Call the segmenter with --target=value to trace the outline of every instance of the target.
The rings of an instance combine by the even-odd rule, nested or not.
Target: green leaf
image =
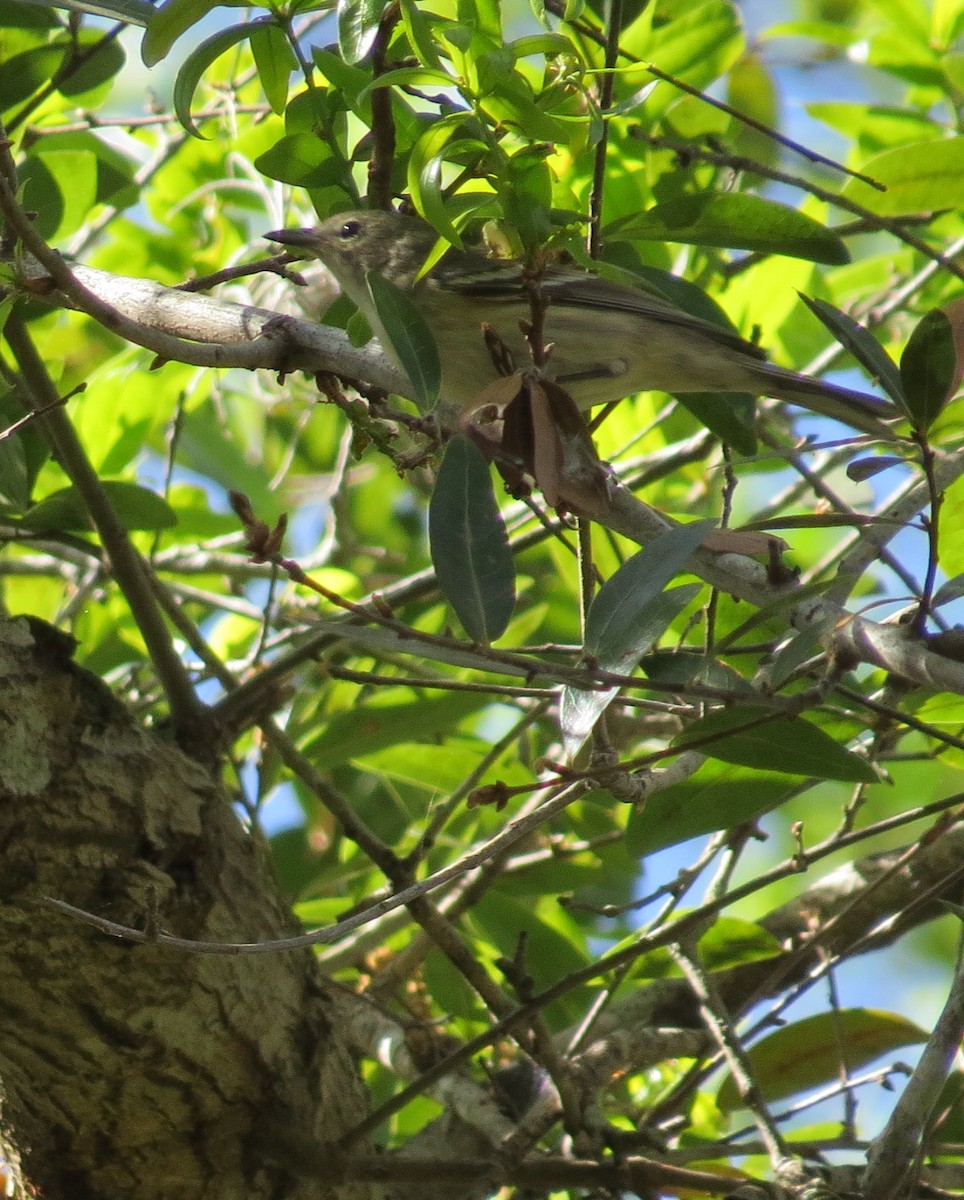
[[[948,49],[964,30],[964,9],[959,0],[934,0],[931,16],[931,26],[930,41],[937,48],[944,50]]]
[[[46,8],[50,7],[92,15],[143,26],[147,26],[155,13],[155,6],[145,0],[53,0],[18,0],[18,3]],[[5,19],[2,24],[8,24]]]
[[[328,49],[315,46],[312,50],[312,58],[322,76],[336,89],[342,94],[346,103],[366,121],[370,118],[370,104],[366,99],[371,83],[371,72],[349,64]]]
[[[348,171],[345,160],[332,151],[326,141],[311,133],[295,133],[283,137],[272,147],[256,158],[255,165],[259,171],[281,182],[310,189],[342,184],[346,179]]]
[[[942,569],[947,576],[952,577],[964,573],[964,539],[961,535],[961,530],[964,526],[964,478],[959,477],[945,489],[938,535],[939,559]]]
[[[699,940],[698,945],[700,961],[706,970],[718,972],[735,968],[751,962],[761,961],[778,956],[784,951],[779,939],[759,924],[731,917],[721,917],[716,920]]]
[[[158,531],[177,525],[177,514],[165,500],[154,492],[132,482],[106,480],[101,483],[121,524],[128,530]],[[71,485],[48,496],[27,510],[21,522],[25,527],[35,530],[89,530],[93,528],[85,502],[77,488]]]
[[[452,76],[443,70],[420,67],[404,67],[389,71],[373,80],[361,91],[358,98],[359,102],[364,100],[370,92],[379,89],[409,86],[416,87],[453,87],[456,81]]]
[[[849,251],[838,235],[796,209],[749,194],[707,192],[700,194],[676,197],[645,212],[622,220],[605,231],[605,235],[636,240],[656,240],[778,254],[839,266],[850,261]]]
[[[637,632],[649,624],[647,607],[685,567],[715,522],[699,521],[676,527],[662,534],[627,561],[603,586],[594,598],[587,615],[585,651],[604,664],[622,663],[630,656],[634,662],[639,641]]]
[[[358,759],[404,742],[431,741],[450,732],[455,723],[486,705],[487,698],[474,693],[454,692],[437,698],[412,695],[403,703],[386,703],[382,697],[378,703],[360,704],[350,710],[338,713],[328,720],[321,735],[310,741],[303,750],[317,769],[326,769]]]
[[[168,54],[175,40],[200,21],[210,12],[221,4],[224,0],[167,0],[156,8],[150,21],[141,46],[141,57],[147,67],[154,66]]]
[[[469,636],[476,642],[488,643],[498,638],[507,627],[515,600],[515,571],[504,523],[493,492],[490,470],[477,447],[466,437],[459,435],[450,439],[438,472],[429,508],[429,531],[432,561],[442,590]]]
[[[626,834],[627,851],[638,856],[648,856],[662,849],[723,829],[733,828],[753,820],[778,807],[796,793],[797,784],[778,771],[765,772],[708,759],[690,779],[650,796],[642,808],[634,809],[630,816]]]
[[[442,168],[445,161],[454,151],[471,151],[474,156],[485,152],[487,148],[484,142],[475,138],[452,140],[455,134],[470,122],[478,129],[478,123],[473,114],[461,112],[449,115],[433,122],[412,148],[409,159],[407,173],[409,190],[417,210],[455,246],[462,247],[461,237],[453,224],[442,194]]]
[[[0,432],[6,434],[0,442],[0,494],[21,513],[29,506],[33,489],[38,473],[51,456],[49,445],[35,420],[20,425],[15,433],[9,434],[9,429],[24,417],[23,407],[9,395],[0,396]],[[5,322],[16,300],[12,294],[0,303],[0,329]]]
[[[419,61],[427,66],[440,69],[442,65],[433,36],[434,28],[438,21],[437,17],[430,18],[420,10],[415,0],[401,0],[400,10],[403,27],[410,43]]]
[[[500,0],[457,0],[457,18],[460,23],[485,36],[489,42],[502,46],[503,38]]]
[[[750,457],[756,454],[757,444],[755,433],[756,404],[754,398],[747,393],[723,392],[693,392],[689,393],[674,393],[675,399],[723,442],[741,454]]]
[[[32,154],[25,160],[20,173],[26,203],[36,211],[35,227],[40,234],[49,239],[69,237],[89,219],[97,197],[98,166],[96,158],[87,150],[49,150],[41,144],[36,154]]]
[[[916,428],[923,431],[929,429],[950,399],[956,384],[958,363],[951,321],[941,309],[934,309],[926,314],[916,326],[900,359],[900,372],[905,398],[904,408]]]
[[[599,665],[603,670],[624,674],[632,670],[655,642],[701,590],[700,584],[682,586],[666,591],[652,598],[633,626],[632,637],[623,654],[613,660],[600,660]],[[618,693],[618,686],[593,691],[566,684],[560,697],[559,722],[564,740],[564,748],[567,758],[572,759],[581,747],[603,713]]]
[[[173,94],[175,112],[183,127],[196,138],[203,140],[204,136],[198,130],[193,121],[190,110],[195,91],[205,71],[222,54],[239,43],[248,39],[259,26],[273,23],[272,18],[263,18],[253,22],[237,24],[220,31],[201,42],[184,61],[176,77]]]
[[[0,72],[0,111],[9,109],[25,100],[55,75],[63,60],[65,52],[61,46],[43,45],[12,55],[6,59]]]
[[[366,280],[376,312],[390,343],[413,386],[414,392],[413,398],[422,413],[430,411],[437,401],[441,378],[440,360],[434,338],[421,313],[407,294],[376,272],[367,272]]]
[[[463,974],[439,951],[434,951],[427,956],[420,970],[429,994],[435,1003],[441,1006],[441,1010],[454,1016],[478,1020],[484,1013],[482,1002]]]
[[[848,315],[822,299],[812,299],[799,292],[801,299],[841,344],[898,405],[904,406],[904,394],[899,370],[871,333]]]
[[[683,749],[707,739],[713,739],[695,747],[703,754],[736,764],[810,778],[869,783],[879,782],[879,776],[868,762],[847,750],[818,727],[800,717],[777,714],[762,706],[741,705],[713,712],[694,722],[673,740],[673,746]]]
[[[671,623],[699,592],[701,585],[690,585],[665,592],[666,586],[687,564],[714,522],[705,521],[677,527],[663,534],[631,558],[609,578],[594,598],[586,617],[585,653],[595,659],[602,670],[622,674],[630,672]],[[567,685],[562,692],[559,717],[566,755],[571,758],[577,753],[600,717],[618,692],[617,687],[594,691]]]
[[[943,131],[922,113],[906,108],[841,101],[806,104],[806,111],[816,119],[822,121],[848,138],[867,148],[867,152],[878,153],[890,147],[928,140],[936,140],[942,137]]]
[[[657,64],[664,71],[697,87],[706,86],[718,80],[740,57],[746,44],[735,7],[726,0],[694,0],[686,5],[675,5],[671,20],[653,20],[654,6],[648,5],[636,22],[625,31],[620,40],[621,49]],[[678,92],[668,84],[660,84],[646,99],[647,114],[651,120],[678,99]]]
[[[251,48],[263,90],[272,110],[279,115],[285,112],[290,74],[298,65],[284,30],[273,22],[252,25],[250,36]]]
[[[379,22],[386,5],[384,0],[339,0],[337,7],[339,47],[343,58],[347,63],[355,64],[363,60],[369,53],[377,35]]]
[[[509,48],[516,59],[528,56],[541,55],[552,57],[559,55],[572,55],[576,49],[571,39],[559,33],[544,32],[519,38],[509,43]]]
[[[561,907],[555,906],[551,921],[548,914],[553,910],[537,899],[534,906],[531,898],[517,899],[501,889],[491,889],[472,907],[472,920],[505,957],[511,958],[517,948],[520,934],[527,938],[527,967],[536,979],[537,986],[545,986],[586,964],[585,950],[579,943],[578,931],[573,928],[572,920]]]
[[[41,156],[31,155],[26,158],[19,171],[22,200],[29,210],[36,214],[33,225],[39,235],[49,241],[54,238],[64,218],[64,198],[60,187],[49,166]]]
[[[141,194],[135,179],[136,164],[133,159],[92,132],[72,131],[68,133],[54,134],[44,137],[29,149],[29,157],[44,157],[53,151],[76,153],[83,151],[92,155],[96,162],[96,203],[111,203],[123,207],[137,202]]]
[[[837,1012],[827,1012],[787,1025],[764,1038],[749,1050],[750,1074],[765,1100],[772,1101],[839,1080],[841,1069],[850,1074],[879,1057],[904,1046],[926,1042],[928,1034],[922,1029],[899,1015],[868,1009],[849,1009]],[[725,1114],[743,1105],[732,1076],[726,1076],[717,1096],[717,1105]]]
[[[29,484],[25,451],[19,433],[9,433],[9,425],[0,429],[0,500],[10,504],[16,511],[21,511],[29,505]]]
[[[880,216],[906,216],[958,208],[964,185],[964,136],[925,141],[888,150],[871,158],[861,165],[862,172],[885,186],[886,191],[881,192],[858,179],[850,179],[840,192],[842,196]]]
[[[86,29],[81,31],[76,46],[67,41],[71,54],[84,54],[85,60],[76,67],[71,66],[71,57],[65,59],[64,68],[68,68],[57,88],[64,97],[75,98],[98,87],[112,79],[126,64],[126,54],[117,39],[108,37],[100,30]]]
[[[64,22],[56,13],[48,0],[0,0],[0,29],[17,29],[46,30],[64,28]],[[146,6],[153,12],[153,5]]]

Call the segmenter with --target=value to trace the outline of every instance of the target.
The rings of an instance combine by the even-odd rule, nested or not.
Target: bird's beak
[[[310,228],[301,228],[297,229],[284,229],[266,233],[265,238],[291,247],[310,250],[314,246],[316,239],[316,231]]]

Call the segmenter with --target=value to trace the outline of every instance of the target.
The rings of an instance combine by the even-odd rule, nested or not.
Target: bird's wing
[[[641,320],[671,325],[677,330],[704,337],[720,345],[762,361],[766,359],[765,353],[757,346],[722,326],[693,315],[656,293],[622,285],[583,271],[551,265],[544,271],[541,281],[542,292],[552,303],[597,310],[609,310],[637,316]],[[468,253],[451,253],[434,269],[441,285],[482,301],[518,303],[525,278],[523,265],[514,261],[491,259]]]

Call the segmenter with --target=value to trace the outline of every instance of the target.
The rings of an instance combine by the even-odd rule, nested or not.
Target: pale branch
[[[333,1012],[345,1037],[359,1056],[379,1063],[400,1079],[411,1081],[419,1077],[425,1065],[425,1056],[431,1054],[441,1044],[440,1035],[427,1027],[414,1022],[404,1026],[396,1016],[367,999],[345,989],[333,988],[331,995]],[[425,1093],[480,1133],[492,1149],[497,1149],[515,1130],[514,1122],[502,1112],[490,1092],[479,1085],[464,1068],[457,1068],[428,1086]]]
[[[905,528],[926,508],[928,501],[928,484],[918,473],[898,483],[890,496],[881,504],[872,521],[859,531],[850,534],[850,544],[845,540],[840,552],[836,581],[827,594],[830,598],[841,601],[849,594],[854,584],[880,556],[882,549]],[[947,488],[964,474],[964,455],[958,449],[937,453],[934,473],[938,487]]]
[[[515,1163],[494,1159],[415,1157],[403,1153],[353,1157],[338,1164],[333,1163],[326,1150],[313,1157],[300,1148],[300,1165],[330,1176],[340,1168],[342,1179],[409,1183],[415,1190],[403,1195],[424,1195],[425,1182],[459,1184],[459,1196],[468,1195],[464,1189],[476,1185],[483,1189],[480,1194],[487,1195],[506,1185],[527,1189],[556,1190],[569,1187],[595,1189],[643,1196],[653,1194],[653,1189],[693,1189],[712,1195],[724,1196],[734,1188],[734,1176],[668,1165],[652,1159],[630,1156],[599,1161],[557,1156],[538,1156]],[[395,1189],[392,1196],[404,1194]]]
[[[919,1158],[931,1120],[964,1035],[964,961],[959,960],[951,990],[921,1057],[879,1136],[875,1138],[868,1150],[866,1171],[861,1182],[864,1194],[877,1200],[888,1200],[914,1194],[913,1180],[919,1170]]]
[[[119,333],[165,357],[201,366],[328,372],[404,394],[411,391],[406,379],[391,367],[375,341],[357,350],[342,331],[290,317],[281,318],[269,311],[184,292],[147,281],[128,279],[81,266],[69,271],[59,258],[55,267],[47,250],[44,265],[35,268],[34,279],[50,275],[69,301]],[[797,629],[818,627],[831,645],[840,638],[838,648],[862,661],[897,671],[915,683],[964,694],[964,665],[928,650],[924,643],[877,632],[884,628],[852,615],[831,600],[794,599],[795,583],[771,583],[766,567],[742,555],[702,550],[695,557],[694,570],[714,587],[763,607],[776,603],[791,609],[791,621]],[[643,544],[672,527],[668,519],[614,483],[601,510],[591,513],[594,520]],[[960,456],[945,455],[938,464],[938,483],[944,486],[964,470]],[[924,500],[917,491],[900,509],[919,511]]]
[[[342,330],[259,308],[164,286],[153,281],[120,276],[89,267],[62,264],[55,277],[45,264],[27,259],[20,267],[34,299],[82,311],[129,341],[156,353],[161,359],[210,368],[269,369],[283,374],[299,370],[311,373],[329,373],[348,379],[362,380],[384,391],[405,394],[407,381],[387,360],[377,343],[355,348]],[[37,293],[44,279],[54,284],[56,290]]]
[[[916,857],[893,870],[907,849],[886,850],[842,865],[787,903],[761,919],[760,924],[786,947],[782,955],[736,967],[720,975],[717,982],[728,1008],[737,1012],[749,1001],[775,995],[806,975],[817,958],[817,934],[823,955],[846,956],[857,943],[869,951],[893,943],[900,935],[934,917],[942,889],[951,897],[957,896],[964,848],[964,823],[958,821],[935,837],[922,839]],[[591,1034],[597,1053],[605,1054],[608,1039],[662,1026],[699,1027],[691,990],[681,979],[663,979],[626,993],[599,1013]],[[675,924],[640,938],[642,950],[686,938],[689,928],[745,896],[795,872],[789,859],[749,884],[742,884],[712,902],[695,908]],[[883,834],[914,821],[929,819],[962,800],[959,795],[888,818],[867,831],[835,836],[805,852],[797,872],[833,853],[843,852],[867,836]],[[596,974],[630,956],[623,951],[596,960]],[[649,1064],[644,1055],[630,1065],[639,1070]],[[904,923],[889,922],[889,915],[907,913]],[[924,894],[931,897],[927,905],[916,905]]]
[[[914,683],[959,694],[964,693],[964,664],[929,649],[924,641],[907,635],[906,631],[867,620],[850,612],[828,598],[803,591],[794,581],[775,583],[768,578],[768,567],[744,556],[731,553],[716,554],[702,547],[694,557],[692,566],[696,573],[716,588],[765,609],[779,607],[787,611],[791,625],[799,631],[815,628],[826,646],[846,661],[867,662],[899,674]],[[670,520],[617,485],[612,489],[606,512],[593,514],[601,524],[643,544],[673,527]],[[964,463],[958,455],[958,462],[949,468],[955,477],[964,469]]]

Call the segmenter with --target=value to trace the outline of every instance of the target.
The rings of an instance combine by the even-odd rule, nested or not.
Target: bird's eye
[[[339,236],[344,239],[350,239],[356,236],[361,231],[361,223],[356,220],[349,220],[343,224],[339,231]]]

